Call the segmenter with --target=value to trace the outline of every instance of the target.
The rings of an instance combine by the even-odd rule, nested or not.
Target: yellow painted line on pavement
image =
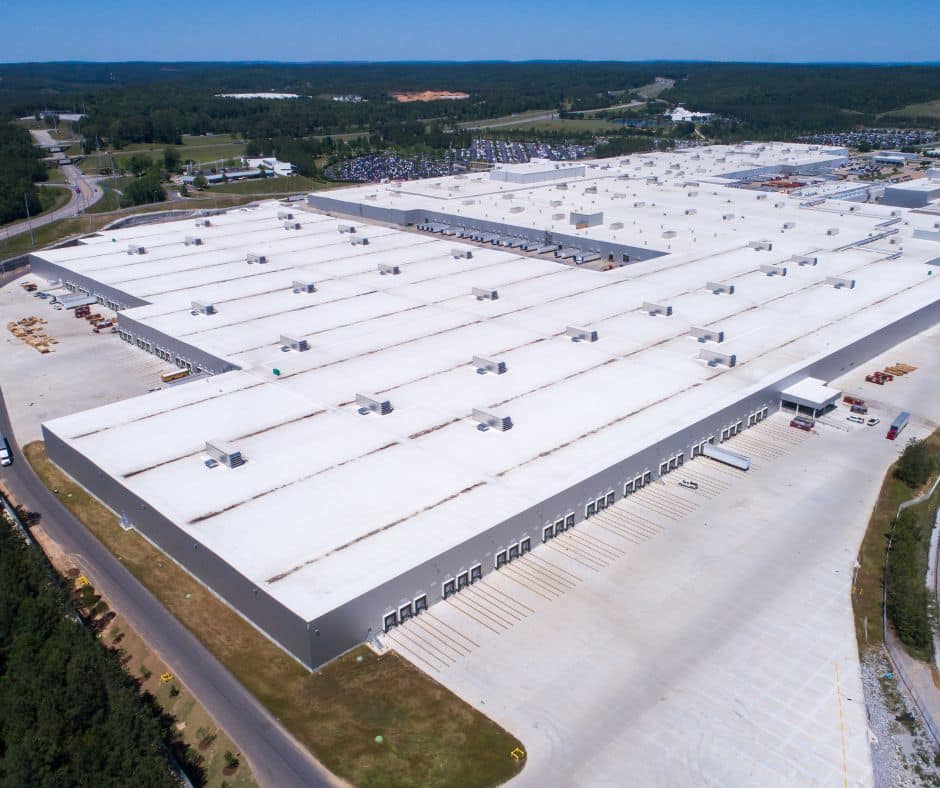
[[[842,761],[845,788],[848,788],[849,783],[847,771],[847,759],[845,739],[845,728],[843,706],[840,679],[839,663],[835,662],[836,686],[839,710],[840,726]]]

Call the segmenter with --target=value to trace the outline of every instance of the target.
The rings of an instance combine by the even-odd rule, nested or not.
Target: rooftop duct
[[[572,342],[596,342],[598,338],[598,332],[595,330],[591,330],[584,328],[572,326],[567,326],[565,332]]]
[[[498,294],[497,290],[477,287],[472,287],[472,294],[478,301],[487,300],[498,300]]]
[[[500,417],[478,409],[473,409],[471,417],[473,421],[477,422],[477,428],[481,431],[486,431],[490,429],[494,429],[504,432],[512,428],[513,424],[509,416]]]
[[[205,441],[205,452],[214,460],[220,464],[232,469],[236,468],[244,464],[245,461],[239,449],[230,443],[219,440]]]
[[[471,362],[476,369],[478,374],[483,374],[490,373],[499,375],[504,374],[507,370],[507,366],[504,361],[496,360],[474,355]]]
[[[451,256],[455,259],[472,259],[472,252],[470,249],[452,248],[451,251]]]
[[[288,220],[283,222],[283,228],[287,230],[300,230],[302,226],[300,222],[296,221],[292,221]]]
[[[713,294],[734,294],[735,290],[735,285],[717,282],[706,282],[705,288],[712,291]]]
[[[380,275],[399,275],[401,272],[400,266],[392,264],[379,263],[377,268]]]
[[[730,368],[736,365],[736,354],[725,354],[706,349],[700,349],[698,358],[705,361],[710,367],[723,366]]]
[[[340,234],[355,233],[356,229],[354,225],[346,224],[338,224],[338,231]]]
[[[191,301],[191,311],[193,315],[201,314],[206,315],[216,314],[216,309],[214,304],[195,301]]]
[[[292,284],[292,289],[294,293],[312,293],[316,291],[316,287],[313,281],[309,281],[294,280]]]
[[[198,219],[194,222],[196,227],[210,227],[212,223],[209,218],[204,218],[202,219]]]
[[[288,210],[277,210],[277,220],[292,220],[294,217],[293,212]]]
[[[358,245],[368,245],[369,241],[367,237],[362,236],[358,236],[351,239],[351,244],[355,246]]]
[[[703,328],[693,326],[689,330],[689,335],[695,337],[698,341],[703,343],[709,341],[720,343],[724,341],[725,336],[723,331]]]
[[[380,415],[386,415],[392,412],[393,409],[389,400],[383,400],[374,395],[356,393],[356,402],[358,409],[358,413],[361,415],[375,414]]]
[[[146,253],[146,249],[142,246],[137,244],[129,244],[127,247],[127,255],[142,255]]]
[[[854,289],[856,283],[855,279],[836,277],[826,277],[825,283],[831,285],[837,289]]]
[[[280,344],[283,349],[288,349],[300,352],[309,350],[309,345],[306,339],[292,337],[285,335],[280,335]]]
[[[748,243],[748,247],[753,249],[757,251],[772,251],[772,242],[765,240],[759,241],[752,241]]]
[[[818,262],[818,257],[802,256],[793,256],[790,260],[794,262],[799,266],[816,266]]]
[[[246,260],[248,264],[263,264],[267,263],[267,259],[265,255],[259,253],[249,252],[246,255]]]
[[[192,235],[186,235],[184,241],[184,246],[195,246],[202,245],[203,241],[200,236]]]
[[[651,316],[656,316],[660,315],[668,317],[672,315],[673,310],[671,305],[660,304],[651,302],[644,302],[642,305],[642,309],[647,312]]]
[[[787,268],[784,266],[770,264],[759,265],[759,271],[768,276],[787,276]]]

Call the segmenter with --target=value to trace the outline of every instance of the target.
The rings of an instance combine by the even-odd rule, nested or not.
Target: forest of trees
[[[126,786],[177,786],[164,748],[165,724],[138,693],[137,686],[83,624],[77,622],[66,590],[50,572],[37,548],[27,546],[5,522],[0,521],[0,784],[12,786],[122,788]]]
[[[47,179],[48,175],[42,161],[43,152],[33,145],[31,136],[28,131],[20,127],[5,123],[0,123],[0,224],[23,218],[27,215],[27,204],[30,214],[34,215],[40,212],[42,208],[38,192],[34,184]]]

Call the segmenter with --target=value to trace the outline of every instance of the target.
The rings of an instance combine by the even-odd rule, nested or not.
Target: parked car
[[[847,420],[851,422],[861,424],[865,424],[865,419],[859,416],[847,416]]]
[[[4,436],[0,435],[0,466],[8,466],[12,464],[12,454],[7,440]]]
[[[877,417],[873,417],[868,419],[867,424],[869,426],[875,426],[879,424],[881,419]]]

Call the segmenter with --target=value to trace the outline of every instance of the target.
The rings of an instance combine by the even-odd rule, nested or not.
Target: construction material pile
[[[45,332],[44,325],[48,322],[44,319],[33,316],[29,316],[18,321],[8,323],[7,328],[14,336],[21,339],[42,354],[53,352],[54,346],[59,341],[50,337]]]

